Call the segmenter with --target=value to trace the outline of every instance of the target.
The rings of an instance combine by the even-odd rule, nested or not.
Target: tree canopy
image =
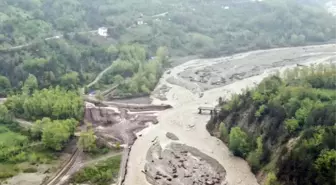
[[[0,85],[5,87],[0,96],[4,96],[12,91],[4,90],[12,87],[14,91],[21,91],[24,83],[30,74],[35,76],[40,89],[59,85],[68,89],[75,89],[93,81],[99,72],[113,64],[112,71],[118,79],[129,84],[119,90],[128,93],[147,92],[152,89],[155,74],[147,76],[142,81],[150,80],[149,84],[138,86],[136,82],[129,83],[125,77],[129,77],[143,68],[138,64],[155,57],[165,66],[168,58],[161,56],[181,56],[194,55],[212,57],[250,50],[321,43],[334,39],[336,28],[333,17],[326,12],[318,3],[305,3],[295,0],[242,1],[242,3],[228,0],[203,1],[189,0],[159,0],[151,3],[145,0],[129,0],[123,1],[111,0],[61,0],[57,1],[47,0],[42,1],[30,0],[2,0],[1,4],[0,47],[0,75],[7,78],[11,85],[3,78],[0,78]],[[103,26],[108,27],[108,38],[100,38],[94,31]],[[113,81],[109,75],[97,88],[102,88]],[[138,24],[137,20],[141,20],[144,24]],[[152,67],[156,64],[146,65]]]
[[[18,117],[22,117],[31,120],[35,120],[40,119],[44,117],[48,117],[52,119],[69,119],[73,118],[78,120],[82,120],[84,110],[84,106],[82,98],[78,94],[77,92],[64,90],[58,87],[54,88],[44,89],[36,91],[30,96],[24,94],[14,95],[8,98],[5,103],[9,110],[13,111],[14,114]]]
[[[314,66],[290,69],[284,72],[282,77],[276,76],[272,76],[265,79],[254,89],[249,90],[240,95],[235,95],[230,102],[221,103],[222,109],[218,116],[212,119],[222,123],[218,127],[220,134],[220,138],[228,143],[230,148],[236,156],[246,157],[254,173],[260,172],[269,173],[266,184],[286,184],[290,185],[311,184],[335,184],[336,155],[335,157],[336,144],[335,140],[336,106],[335,101],[336,97],[335,90],[336,68],[335,64],[320,64]],[[246,115],[243,119],[236,115]],[[228,142],[227,137],[228,131],[230,133]]]

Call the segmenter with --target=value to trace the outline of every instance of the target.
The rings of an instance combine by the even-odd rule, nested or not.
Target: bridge
[[[202,114],[202,111],[210,111],[210,114],[216,113],[220,111],[221,109],[217,107],[199,107],[198,110],[199,110],[199,114]]]

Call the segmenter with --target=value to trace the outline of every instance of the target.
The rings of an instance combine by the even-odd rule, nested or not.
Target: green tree
[[[47,125],[52,124],[52,120],[50,118],[46,117],[45,117],[41,120],[36,120],[32,127],[31,126],[30,132],[32,136],[32,137],[36,138],[40,138],[42,134],[43,130],[43,128]]]
[[[83,151],[88,152],[89,152],[95,149],[96,147],[96,138],[92,129],[87,130],[89,131],[82,131],[80,134],[78,142],[78,147],[82,149]]]
[[[61,77],[61,81],[60,84],[67,89],[76,89],[78,86],[80,81],[79,80],[79,76],[77,72],[69,72],[71,73],[67,73]]]
[[[280,183],[277,182],[277,178],[275,174],[272,172],[271,172],[267,174],[267,176],[266,180],[265,185],[277,185]]]
[[[229,138],[229,133],[227,128],[226,127],[224,122],[221,122],[219,127],[220,135],[220,139],[226,142],[228,142]]]
[[[315,162],[315,167],[317,170],[318,174],[317,181],[322,184],[327,184],[331,183],[332,184],[336,184],[335,173],[336,175],[336,150],[334,149],[330,150],[325,150],[321,152],[321,153]]]
[[[97,91],[99,92],[96,92],[95,98],[101,103],[104,99],[104,97],[101,91]]]
[[[7,95],[11,90],[11,84],[8,78],[4,76],[1,76],[0,74],[0,97],[3,97]]]
[[[265,105],[261,105],[257,111],[256,110],[255,116],[258,118],[260,118],[264,113],[267,108],[267,106]]]
[[[247,141],[247,136],[245,132],[243,131],[238,127],[233,127],[230,132],[229,139],[229,147],[233,154],[237,156],[244,157],[246,156],[249,150],[248,144]]]
[[[156,52],[156,57],[157,57],[159,62],[163,64],[165,66],[169,65],[168,64],[168,48],[164,47],[159,47]]]
[[[31,74],[29,74],[28,78],[26,80],[23,85],[22,90],[25,94],[32,94],[34,90],[38,89],[38,82],[35,76]]]
[[[42,141],[47,148],[49,148],[59,151],[63,148],[63,144],[69,139],[70,135],[70,133],[65,126],[58,124],[53,123],[48,125],[43,128],[42,139]]]
[[[76,128],[77,121],[72,119],[68,119],[66,120],[56,120],[44,126],[43,125],[42,140],[43,144],[48,148],[50,148],[54,150],[59,151],[62,149],[64,144],[69,140],[70,136],[74,134],[75,126]]]
[[[298,120],[297,120],[293,118],[291,119],[289,119],[285,120],[285,126],[287,130],[289,133],[293,133],[295,131],[299,128],[299,124]]]
[[[12,118],[11,117],[10,113],[5,105],[1,104],[0,105],[0,123],[5,123],[11,121]]]
[[[249,163],[251,167],[253,172],[257,172],[260,169],[261,165],[260,163],[262,155],[263,155],[263,143],[262,138],[260,135],[257,139],[256,143],[257,145],[256,149],[254,151],[250,152],[247,158],[247,160]]]

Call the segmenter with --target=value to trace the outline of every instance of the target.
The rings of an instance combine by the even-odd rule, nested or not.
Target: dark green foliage
[[[336,166],[336,157],[335,152],[336,146],[335,140],[336,128],[333,126],[329,127],[322,127],[318,128],[310,129],[304,132],[300,140],[297,144],[295,148],[290,152],[288,157],[284,158],[278,162],[279,170],[278,175],[279,179],[287,184],[291,185],[304,184],[335,184],[335,178],[334,178]]]
[[[12,129],[16,127],[8,124],[4,126],[0,125],[0,160],[1,164],[15,165],[15,164],[23,162],[30,162],[35,164],[40,163],[46,163],[50,161],[53,157],[48,155],[49,151],[44,151],[40,144],[35,142],[29,138],[29,136]],[[7,169],[0,169],[0,174]]]
[[[56,1],[48,0],[42,1],[2,0],[1,4],[0,27],[0,74],[8,79],[14,91],[20,91],[24,82],[30,73],[36,77],[40,88],[59,85],[68,89],[74,89],[89,83],[94,79],[99,72],[105,69],[120,56],[123,70],[113,72],[125,77],[134,76],[140,69],[139,62],[143,62],[156,55],[166,53],[165,49],[155,53],[160,46],[166,46],[172,56],[200,55],[210,57],[251,50],[278,47],[293,46],[324,42],[335,38],[336,29],[333,17],[327,14],[323,7],[308,3],[302,3],[292,0],[272,0],[260,2],[247,1],[239,4],[229,1],[202,1],[188,0],[184,1],[176,0],[149,2],[145,0],[132,0],[120,1],[98,0],[94,1],[84,0],[62,0]],[[147,92],[152,89],[154,79],[151,74],[135,83],[149,82],[144,85],[132,84],[125,79],[127,85],[118,90],[129,93]],[[316,78],[309,79],[313,87],[318,87],[322,84],[328,84],[329,88],[335,87],[332,77],[323,81]],[[108,27],[109,38],[93,36],[89,30],[95,30],[103,26]],[[118,45],[138,43],[148,51],[146,55],[140,50],[128,49]],[[0,78],[0,86],[5,86],[0,96],[8,95],[8,81]],[[111,84],[118,80],[113,80],[114,74],[112,78],[106,77],[100,85]],[[139,25],[135,22],[140,19],[147,24]],[[139,77],[147,73],[141,70]],[[169,13],[160,16],[164,11]],[[158,57],[158,61],[166,59]],[[138,61],[133,63],[130,59]],[[167,62],[162,62],[165,67]]]
[[[23,88],[24,83],[28,77],[36,77],[37,84],[33,87],[47,88],[46,87],[59,85],[67,89],[75,89],[93,80],[98,73],[111,64],[111,61],[115,60],[115,57],[113,53],[108,52],[107,48],[93,43],[85,44],[78,42],[75,37],[71,37],[70,40],[50,40],[47,42],[42,42],[35,46],[31,46],[17,50],[3,52],[0,54],[1,66],[0,73],[7,77],[15,90],[19,91]]]
[[[234,155],[242,157],[245,157],[249,151],[249,148],[247,138],[248,140],[246,133],[243,131],[238,127],[235,127],[231,129],[229,137],[229,147],[231,151],[232,151]]]
[[[101,162],[98,165],[86,167],[75,174],[71,180],[72,181],[70,182],[83,184],[84,183],[88,183],[96,185],[106,185],[111,184],[111,180],[115,181],[120,167],[121,160],[121,156],[115,156],[117,157],[113,157]]]
[[[0,97],[3,97],[8,94],[11,90],[11,84],[7,77],[3,76],[0,76]]]
[[[57,120],[50,122],[46,122],[41,125],[42,131],[41,141],[42,141],[45,146],[46,147],[54,150],[59,151],[63,148],[64,145],[74,133],[76,127],[78,123],[76,120],[72,119],[68,119],[66,120]]]
[[[86,152],[91,152],[95,150],[96,148],[96,139],[94,133],[95,132],[91,129],[87,131],[82,131],[80,134],[80,136],[77,144],[79,148]]]
[[[23,173],[33,173],[37,172],[37,169],[34,167],[29,167],[24,169],[23,168]]]
[[[117,89],[114,93],[114,95],[119,96],[125,96],[133,94],[142,94],[140,93],[149,94],[153,90],[156,84],[162,73],[164,65],[167,65],[167,60],[168,54],[165,48],[161,47],[157,49],[157,54],[154,58],[150,59],[146,58],[147,53],[143,47],[137,44],[131,45],[125,45],[121,47],[119,52],[118,59],[112,63],[111,68],[106,72],[97,85],[98,89],[102,86],[111,84],[118,85]]]
[[[331,181],[331,184],[336,184],[335,176],[336,172],[336,150],[334,149],[330,150],[323,150],[315,161],[314,168],[317,170],[318,176],[316,181],[320,183],[327,183]],[[333,181],[330,179],[334,179]]]
[[[235,95],[231,101],[227,103],[217,117],[211,119],[220,122],[225,120],[226,124],[223,130],[224,124],[219,127],[221,133],[227,129],[232,128],[230,134],[229,147],[235,155],[246,157],[254,173],[256,173],[260,170],[269,170],[276,173],[271,173],[268,184],[284,184],[288,185],[315,184],[331,185],[335,184],[336,155],[335,151],[336,147],[335,134],[336,136],[336,106],[335,101],[336,97],[335,88],[330,80],[335,78],[336,68],[334,64],[326,64],[298,69],[298,68],[286,71],[282,79],[275,76],[264,79],[256,88],[247,93],[240,95]],[[242,123],[241,119],[238,115],[244,115],[246,111],[250,111],[247,119],[248,123]],[[244,133],[236,124],[242,125],[243,129],[248,132]],[[231,137],[235,136],[234,143],[231,143]],[[226,141],[225,137],[221,137],[222,140]]]
[[[260,135],[256,140],[256,149],[248,154],[247,160],[249,163],[253,172],[255,173],[256,172],[260,169],[261,165],[261,163],[264,151],[263,150],[264,147],[262,146],[264,145],[262,139]]]
[[[81,121],[83,114],[83,101],[81,97],[76,92],[63,90],[58,87],[55,88],[45,89],[39,91],[35,91],[32,96],[28,96],[25,94],[20,95],[16,95],[9,97],[5,103],[9,110],[13,111],[17,117],[23,117],[27,119],[32,120],[40,119],[44,117],[48,117],[52,119],[63,119],[74,118]]]

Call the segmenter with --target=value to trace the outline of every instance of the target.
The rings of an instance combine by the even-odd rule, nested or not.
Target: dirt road
[[[8,48],[0,49],[3,50],[14,50],[24,48],[29,46],[35,43],[36,43],[36,41],[34,42],[35,41],[28,43],[16,46],[13,46]],[[46,41],[51,40],[63,38],[64,35],[55,35],[57,36],[48,37],[41,40],[44,40]],[[76,34],[90,33],[94,33],[99,31],[97,30],[92,30],[88,31],[76,32],[71,32],[67,34],[71,34],[78,33]]]
[[[156,137],[163,148],[172,141],[165,137],[167,132],[172,132],[179,138],[179,142],[194,147],[198,149],[207,155],[215,159],[225,168],[227,181],[231,185],[254,185],[258,184],[256,179],[246,162],[239,158],[234,157],[225,145],[218,139],[210,136],[204,127],[209,119],[209,115],[198,115],[197,108],[205,105],[209,106],[216,105],[219,97],[229,98],[232,93],[240,93],[242,89],[253,86],[257,84],[276,69],[282,70],[286,67],[294,67],[297,63],[320,62],[334,60],[336,55],[335,53],[336,49],[335,45],[324,45],[322,46],[316,46],[276,49],[261,51],[256,51],[215,59],[201,59],[189,61],[170,70],[169,74],[165,73],[158,84],[157,89],[163,86],[167,86],[171,89],[165,93],[167,100],[163,101],[154,98],[153,104],[167,103],[171,104],[174,108],[163,111],[158,116],[159,124],[150,127],[142,131],[142,137],[138,138],[132,147],[128,164],[127,174],[125,182],[126,185],[147,185],[148,183],[142,171],[146,162],[146,156],[148,149],[152,146],[152,142]],[[239,72],[239,78],[223,82],[218,85],[213,85],[203,81],[197,81],[187,77],[193,75],[202,77],[203,73],[196,72],[206,68],[212,68],[207,75],[211,78],[215,75],[229,76],[227,79]],[[202,91],[204,94],[201,99],[199,95]],[[257,71],[255,67],[259,67]]]

